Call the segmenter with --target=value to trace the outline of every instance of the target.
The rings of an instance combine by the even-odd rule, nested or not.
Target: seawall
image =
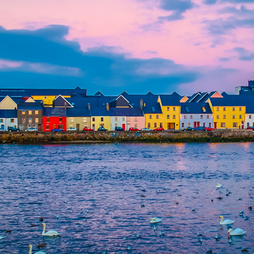
[[[57,133],[49,132],[44,132],[30,133],[26,132],[22,133],[0,133],[0,144],[7,144],[5,143],[14,144],[62,144],[75,143],[79,144],[90,143],[99,143],[122,142],[137,142],[158,143],[162,142],[167,143],[176,143],[213,142],[254,142],[254,133],[250,130],[216,130],[211,132],[197,131],[191,131],[187,132],[179,131],[147,132],[83,132],[61,132]]]

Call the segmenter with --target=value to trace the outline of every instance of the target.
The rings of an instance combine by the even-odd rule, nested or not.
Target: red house
[[[67,126],[66,121],[66,109],[62,108],[52,108],[48,107],[47,109],[45,106],[43,113],[43,131],[47,132],[48,131],[52,131],[52,129],[60,129],[64,131],[66,131]]]

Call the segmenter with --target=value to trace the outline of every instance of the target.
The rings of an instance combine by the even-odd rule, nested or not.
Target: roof
[[[182,104],[181,109],[181,113],[184,114],[212,114],[211,108],[210,107],[208,103],[197,103],[193,102],[195,103]]]
[[[66,111],[66,116],[69,117],[90,117],[91,115],[90,109],[89,111],[87,108],[77,108],[73,107],[75,108],[68,108]]]
[[[42,105],[41,101],[29,102],[22,102],[24,101],[20,102],[19,100],[18,105],[18,110],[26,110],[24,109],[31,110],[41,110],[43,109],[43,105]]]
[[[0,118],[17,118],[17,110],[0,110]]]
[[[43,116],[50,117],[56,116],[59,117],[65,117],[66,115],[66,110],[63,108],[57,108],[49,107],[45,107],[43,110]]]
[[[170,95],[160,95],[161,102],[162,106],[178,106],[179,104],[179,106],[183,103],[180,103],[180,101],[182,97],[183,96],[181,96],[175,92]]]
[[[141,109],[137,108],[110,108],[110,115],[113,116],[128,116],[126,117],[131,116],[144,116],[144,115]]]
[[[250,95],[229,95],[222,98],[210,98],[210,100],[212,104],[212,106],[246,106],[247,101],[250,100],[254,102],[254,97]]]

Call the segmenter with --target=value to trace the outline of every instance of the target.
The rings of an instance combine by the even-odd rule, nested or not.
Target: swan
[[[228,234],[232,235],[230,236],[236,235],[234,236],[239,236],[243,235],[248,231],[245,231],[239,228],[237,228],[233,230],[231,229],[228,230]]]
[[[45,233],[46,225],[45,223],[42,223],[43,229],[42,235],[45,236],[60,236],[60,233],[56,232],[58,231],[51,230]]]
[[[32,245],[29,245],[29,254],[32,254]],[[35,254],[46,254],[46,252],[38,251],[40,252],[35,252]]]
[[[233,221],[228,219],[227,219],[223,221],[223,216],[219,216],[220,219],[221,217],[220,225],[227,225],[235,223],[234,222],[234,219]]]
[[[162,219],[155,217],[154,217],[150,219],[150,223],[157,223],[161,221]]]
[[[221,188],[222,186],[222,184],[217,183],[216,186],[216,188]]]

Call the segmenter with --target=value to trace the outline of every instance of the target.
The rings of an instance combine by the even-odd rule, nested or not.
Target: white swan
[[[233,230],[231,229],[228,230],[228,234],[231,234],[229,235],[233,236],[236,235],[234,236],[239,236],[243,235],[248,231],[245,231],[239,228],[237,228]]]
[[[32,254],[32,245],[29,245],[29,254]],[[46,254],[46,252],[38,251],[40,252],[36,252],[33,254]]]
[[[217,183],[216,186],[216,188],[221,188],[222,186],[222,184]]]
[[[45,233],[46,225],[45,223],[42,223],[43,229],[42,235],[45,236],[60,236],[60,233],[56,232],[58,231],[51,230]]]
[[[154,217],[150,219],[150,223],[159,223],[162,219],[155,217]]]
[[[220,225],[227,225],[235,223],[234,222],[234,219],[233,221],[228,219],[227,219],[223,221],[223,216],[219,216],[220,219],[221,217]]]

